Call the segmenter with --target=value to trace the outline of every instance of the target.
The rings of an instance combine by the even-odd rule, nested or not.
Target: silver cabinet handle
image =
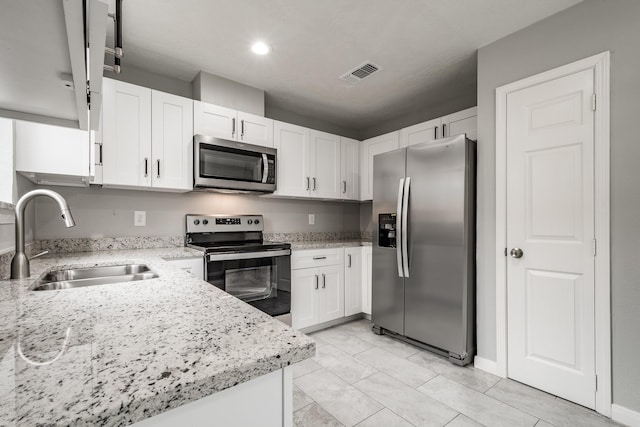
[[[99,165],[103,165],[103,143],[99,144]]]
[[[446,135],[446,124],[443,124],[442,127],[442,137],[444,138]]]
[[[437,136],[438,126],[435,126],[434,129],[434,139],[437,139]]]
[[[346,193],[347,191],[347,182],[345,181],[343,181],[343,193]]]
[[[326,288],[326,275],[324,274],[322,274],[323,283],[322,287],[323,289]]]
[[[160,159],[157,159],[157,178],[160,178]]]
[[[263,170],[262,183],[266,183],[267,181],[268,176],[269,172],[269,167],[267,155],[264,152],[262,155],[263,166]]]
[[[232,138],[235,134],[236,126],[236,119],[234,118],[232,118]]]
[[[315,288],[316,290],[319,289],[319,276],[317,275],[315,275]]]
[[[310,189],[310,178],[308,177],[306,177],[307,184],[306,189],[306,191],[309,191]]]
[[[144,160],[144,177],[147,177],[148,175],[148,158],[145,157]]]
[[[316,191],[317,186],[316,185],[316,178],[314,177],[312,178],[313,182],[313,191]]]
[[[348,268],[351,268],[352,267],[352,263],[351,254],[346,255],[348,256]]]
[[[522,249],[518,248],[512,248],[510,252],[510,256],[514,258],[520,258],[522,257],[524,253]]]
[[[396,253],[397,263],[398,277],[404,277],[403,265],[402,260],[403,260],[402,251],[401,238],[402,240],[402,226],[401,228],[402,220],[403,195],[404,185],[404,178],[399,180],[397,199],[396,222]]]
[[[242,139],[244,136],[244,120],[241,120],[241,135],[240,135]]]
[[[410,186],[411,178],[406,176],[404,187],[403,201],[402,216],[402,241],[403,263],[404,277],[409,279],[409,265],[408,242],[408,209]]]
[[[327,259],[327,257],[325,256],[316,256],[318,257],[313,257],[313,260],[320,260]]]

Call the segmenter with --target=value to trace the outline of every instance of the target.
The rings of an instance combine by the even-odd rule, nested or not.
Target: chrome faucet
[[[24,218],[26,205],[34,198],[38,196],[47,196],[55,200],[59,205],[61,212],[61,216],[65,223],[66,227],[74,227],[75,223],[65,199],[59,193],[45,189],[36,189],[25,194],[17,201],[15,209],[15,254],[12,260],[10,279],[22,279],[30,276],[30,271],[29,260],[25,253]]]

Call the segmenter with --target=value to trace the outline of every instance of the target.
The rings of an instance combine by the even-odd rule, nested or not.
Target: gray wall
[[[13,221],[12,223],[0,223],[0,252],[9,249],[15,249],[15,229]],[[25,241],[28,243],[34,240],[35,214],[35,204],[33,200],[26,208],[25,217]],[[15,176],[15,190],[16,200],[25,193],[35,188],[35,185],[21,175],[16,173]]]
[[[639,115],[637,105],[640,98],[640,2],[633,0],[586,0],[584,2],[480,49],[478,57],[478,178],[478,354],[494,361],[496,357],[495,307],[495,89],[500,86],[607,50],[611,51],[611,249],[613,365],[613,399],[615,403],[640,412],[640,365],[637,360],[640,349],[640,309],[640,228],[637,224],[640,207],[639,174],[640,145],[636,127]]]
[[[204,72],[200,72],[193,81],[193,99],[261,116],[264,116],[265,104],[265,93],[263,90],[248,86],[222,77]]]
[[[116,74],[109,71],[104,71],[104,77],[110,78],[157,90],[188,98],[192,98],[192,86],[191,82],[184,81],[127,65],[123,65],[121,74]]]
[[[203,214],[263,214],[265,218],[265,232],[290,232],[359,231],[360,217],[358,203],[294,200],[263,197],[196,192],[180,194],[145,191],[105,189],[97,187],[87,188],[50,187],[66,198],[76,222],[76,227],[66,229],[59,219],[59,211],[55,202],[42,198],[38,199],[36,213],[38,226],[35,235],[36,239],[46,239],[72,237],[174,236],[184,234],[184,215],[188,213]],[[133,224],[135,210],[147,211],[147,227],[136,227]],[[315,213],[315,225],[308,225],[308,216]]]
[[[314,118],[301,115],[291,111],[281,109],[270,104],[268,94],[266,94],[265,116],[272,119],[305,127],[346,137],[362,140],[362,133],[360,130],[352,128],[347,128]]]

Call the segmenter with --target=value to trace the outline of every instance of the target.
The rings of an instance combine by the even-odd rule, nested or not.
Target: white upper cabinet
[[[192,187],[192,100],[111,79],[105,79],[105,89],[103,109],[103,184],[107,186],[124,187],[141,187],[173,191],[190,191]]]
[[[310,130],[311,155],[308,160],[310,165],[311,179],[311,185],[310,196],[321,198],[339,199],[341,194],[340,182],[341,174],[341,145],[339,136],[314,130]]]
[[[311,176],[308,159],[310,155],[310,140],[309,129],[302,127],[282,122],[274,121],[274,145],[277,150],[277,188],[276,195],[300,197],[308,196],[311,186]]]
[[[362,142],[360,148],[360,180],[361,184],[360,189],[360,200],[372,200],[373,190],[373,159],[375,155],[395,150],[399,148],[399,131],[395,131],[390,133],[371,138]]]
[[[22,121],[15,121],[15,170],[34,182],[40,184],[74,186],[88,186],[90,181],[92,159],[90,135],[89,131]]]
[[[360,146],[360,142],[356,140],[343,137],[341,137],[341,156],[340,191],[340,198],[344,200],[359,200],[360,175],[359,170],[360,157],[359,152]]]
[[[193,101],[194,116],[193,125],[195,134],[200,134],[220,138],[244,142],[251,144],[272,147],[274,143],[274,135],[273,120],[271,119],[199,101]]]
[[[151,89],[111,79],[104,79],[103,114],[103,184],[117,186],[151,187]]]
[[[152,95],[152,144],[153,166],[152,186],[158,188],[192,190],[193,186],[192,166],[193,136],[193,116],[192,101],[186,98],[153,90]]]
[[[434,140],[442,137],[442,122],[440,118],[421,123],[405,128],[400,131],[400,147],[404,147]]]
[[[446,137],[458,135],[464,133],[466,134],[468,139],[477,140],[477,107],[473,107],[468,109],[457,112],[444,117],[442,117],[442,124],[444,131],[444,136]]]

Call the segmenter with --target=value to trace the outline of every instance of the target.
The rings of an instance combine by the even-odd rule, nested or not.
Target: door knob
[[[510,255],[514,258],[520,258],[522,257],[524,253],[522,249],[518,248],[513,248],[512,250],[511,248]]]

